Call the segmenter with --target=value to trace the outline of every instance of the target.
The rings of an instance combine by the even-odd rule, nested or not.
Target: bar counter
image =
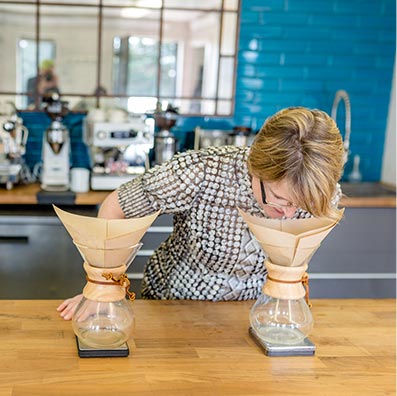
[[[60,301],[52,300],[0,300],[0,396],[143,395],[201,395],[239,395],[243,396],[254,395],[361,395],[382,396],[395,394],[395,299],[378,299],[324,300],[312,300],[315,324],[310,338],[316,345],[316,356],[294,357],[267,357],[248,335],[248,314],[253,302],[152,301],[142,300],[133,301],[136,323],[134,337],[129,340],[130,356],[122,358],[78,358],[72,324],[59,318],[56,308]]]
[[[350,207],[387,207],[396,208],[396,199],[395,192],[388,192],[385,194],[375,192],[372,194],[344,196],[341,201],[341,206]],[[40,190],[40,185],[37,183],[27,185],[15,185],[12,190],[8,191],[4,189],[0,189],[0,204],[38,204],[37,195]],[[110,191],[92,191],[92,190],[86,193],[76,193],[75,205],[97,205],[101,204]],[[382,183],[363,183],[365,188],[366,186],[372,184],[378,184],[382,187]]]

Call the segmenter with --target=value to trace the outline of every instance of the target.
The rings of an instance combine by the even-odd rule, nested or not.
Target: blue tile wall
[[[350,95],[352,111],[351,156],[345,170],[345,176],[351,170],[353,154],[361,155],[361,170],[364,181],[378,181],[380,177],[395,55],[395,0],[242,0],[241,9],[236,101],[234,123],[259,125],[270,115],[284,107],[299,105],[319,108],[330,113],[335,92],[340,89],[346,90]],[[337,122],[344,135],[344,109],[340,103]]]
[[[18,115],[22,117],[24,125],[28,128],[29,134],[26,151],[25,160],[28,165],[32,170],[35,165],[41,161],[41,155],[43,135],[45,131],[51,123],[51,119],[43,112],[22,112]],[[71,151],[72,155],[71,162],[71,167],[81,167],[90,168],[89,156],[87,147],[84,143],[82,134],[83,130],[83,121],[85,114],[70,113],[65,118],[63,122],[69,130],[71,142]]]
[[[345,176],[351,170],[353,154],[361,155],[361,170],[364,181],[378,181],[380,178],[395,55],[395,0],[241,0],[241,10],[235,108],[234,118],[203,117],[181,118],[174,129],[181,148],[188,145],[188,135],[197,125],[209,129],[229,129],[235,125],[248,125],[257,130],[268,116],[285,107],[299,105],[322,109],[330,113],[334,96],[337,90],[344,89],[350,94],[352,111],[351,156],[345,170]],[[23,118],[31,133],[29,140],[27,161],[31,165],[39,160],[41,153],[41,140],[43,131],[49,123],[48,117],[41,113],[24,113]],[[81,140],[81,122],[83,116],[70,114],[65,121],[71,130],[72,139],[73,161],[75,166],[89,166],[87,150]],[[337,122],[344,135],[344,110],[341,101]]]

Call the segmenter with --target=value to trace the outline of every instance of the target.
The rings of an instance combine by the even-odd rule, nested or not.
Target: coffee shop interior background
[[[50,121],[41,110],[40,97],[34,96],[33,104],[28,105],[27,81],[38,73],[43,60],[52,59],[58,80],[58,87],[64,101],[68,101],[71,112],[65,119],[71,138],[73,166],[90,167],[88,151],[82,140],[84,110],[97,106],[104,109],[121,108],[131,113],[151,113],[160,102],[164,111],[169,103],[178,109],[180,115],[172,131],[181,150],[193,147],[192,133],[197,126],[205,129],[230,131],[236,126],[249,127],[256,132],[267,116],[284,107],[298,105],[320,108],[330,112],[335,91],[343,89],[349,93],[352,106],[351,122],[352,132],[349,161],[346,167],[346,175],[352,169],[354,155],[361,156],[360,169],[363,181],[394,180],[387,165],[396,154],[388,144],[391,127],[387,128],[387,120],[395,118],[395,106],[389,106],[393,75],[395,48],[395,3],[390,0],[374,2],[307,1],[302,2],[271,1],[264,4],[255,0],[198,2],[190,1],[135,1],[127,2],[86,0],[78,4],[34,1],[17,2],[0,0],[0,48],[2,53],[0,81],[0,102],[13,101],[30,133],[27,145],[26,162],[34,166],[41,154],[42,135]],[[342,108],[338,113],[339,125],[344,126],[344,112]]]
[[[369,184],[373,195],[385,184],[395,185],[396,176],[395,27],[395,2],[391,0],[366,1],[314,0],[297,1],[277,0],[82,0],[78,1],[0,0],[0,115],[3,126],[0,137],[17,143],[5,154],[0,152],[0,171],[14,169],[14,161],[27,166],[33,177],[35,165],[42,160],[43,137],[47,130],[57,136],[58,128],[49,128],[52,121],[45,111],[45,94],[59,95],[52,100],[68,109],[61,121],[70,144],[70,167],[89,169],[100,191],[79,192],[69,199],[71,212],[95,216],[101,200],[123,177],[124,163],[113,161],[126,154],[125,145],[140,146],[143,150],[128,152],[136,163],[129,167],[136,177],[147,165],[140,154],[148,152],[152,165],[167,159],[174,152],[214,144],[248,144],[266,119],[280,109],[291,106],[305,106],[324,110],[331,114],[336,93],[342,94],[335,117],[345,139],[348,120],[351,128],[349,154],[343,178],[346,196],[355,185],[360,195]],[[14,197],[36,199],[40,186],[24,175],[21,184],[6,192],[6,184],[0,183],[0,224],[2,277],[6,279],[0,292],[0,298],[66,298],[80,291],[84,282],[80,257],[50,205],[17,203]],[[394,206],[348,207],[345,218],[313,259],[310,288],[312,297],[391,297],[395,295],[395,200]],[[138,298],[144,265],[153,251],[172,231],[172,216],[160,216],[144,237],[143,245],[128,274]],[[120,179],[101,179],[104,158]],[[358,177],[363,183],[347,183],[355,163],[359,168]],[[99,197],[89,204],[76,203],[75,198]],[[71,187],[79,191],[86,191],[87,185]],[[51,84],[46,80],[49,68],[52,76]],[[31,188],[35,191],[31,197],[25,192]],[[394,189],[386,199],[395,199]]]

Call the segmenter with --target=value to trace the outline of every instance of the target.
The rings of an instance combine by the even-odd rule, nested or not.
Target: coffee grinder
[[[67,107],[67,102],[61,101],[59,95],[55,93],[45,99],[46,104],[45,109],[52,121],[50,125],[46,130],[43,137],[42,156],[43,164],[41,182],[41,188],[46,191],[65,191],[69,189],[70,155],[71,155],[70,146],[70,140],[69,131],[63,123],[63,119],[69,111]]]

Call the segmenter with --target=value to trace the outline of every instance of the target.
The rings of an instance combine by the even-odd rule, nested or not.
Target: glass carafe
[[[83,298],[76,309],[72,321],[72,326],[75,333],[86,345],[96,348],[102,349],[115,348],[120,346],[130,338],[134,329],[135,317],[131,306],[131,302],[124,298],[118,301],[104,302],[93,301],[84,297]]]
[[[292,345],[301,343],[307,336],[313,328],[313,318],[308,303],[308,277],[306,271],[308,264],[296,267],[275,265],[269,259],[264,262],[268,272],[266,281],[263,287],[263,292],[251,309],[249,315],[251,326],[259,338],[268,343],[280,345]]]
[[[283,345],[290,345],[297,344],[303,341],[313,328],[313,318],[310,310],[304,298],[296,299],[288,299],[276,298],[262,293],[250,311],[250,320],[251,326],[259,337],[263,340],[272,344]]]
[[[83,291],[83,298],[76,308],[72,318],[72,326],[75,333],[86,345],[96,348],[103,349],[117,348],[127,341],[133,334],[135,319],[131,304],[136,295],[128,290],[130,283],[125,272],[134,259],[142,244],[120,249],[99,249],[86,247],[75,243],[80,252],[85,260],[84,268],[87,273],[87,283]]]

